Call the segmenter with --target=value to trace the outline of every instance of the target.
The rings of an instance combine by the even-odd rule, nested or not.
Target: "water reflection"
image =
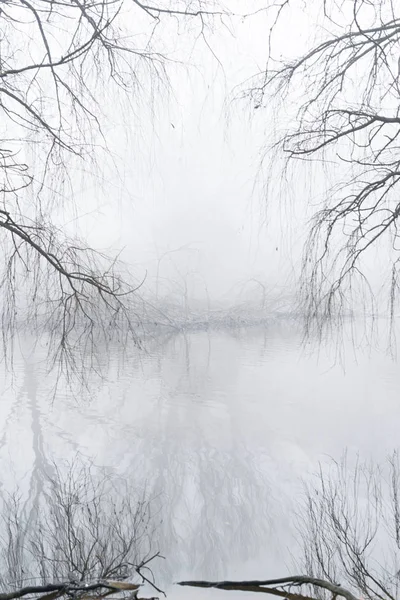
[[[53,403],[49,401],[55,381],[46,374],[37,352],[32,354],[28,339],[15,363],[16,378],[3,396],[0,456],[4,487],[21,480],[31,507],[42,491],[44,477],[52,468],[51,461],[72,457],[77,452],[125,478],[152,496],[154,520],[159,523],[156,542],[167,559],[161,570],[165,582],[188,577],[237,577],[252,577],[284,574],[291,540],[290,516],[301,491],[300,477],[312,471],[324,455],[339,456],[346,447],[379,461],[397,445],[400,410],[397,366],[387,357],[372,353],[346,362],[346,370],[334,362],[333,355],[305,356],[301,349],[300,338],[289,325],[269,329],[194,333],[155,340],[140,357],[135,350],[122,361],[118,347],[108,356],[104,381],[90,381],[91,398],[73,396],[61,388]]]

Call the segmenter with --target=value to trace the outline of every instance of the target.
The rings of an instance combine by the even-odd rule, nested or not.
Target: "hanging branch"
[[[343,322],[344,315],[359,311],[377,314],[376,295],[385,291],[385,304],[381,303],[378,309],[389,314],[392,326],[399,298],[400,284],[399,202],[400,176],[399,140],[400,136],[400,75],[398,51],[400,39],[400,5],[392,0],[341,0],[315,0],[304,4],[295,0],[287,4],[275,26],[278,33],[293,8],[305,10],[310,20],[310,31],[319,31],[304,54],[289,59],[275,60],[270,55],[267,69],[256,76],[246,93],[255,107],[270,110],[272,100],[279,102],[281,128],[273,147],[273,158],[281,156],[287,169],[297,161],[312,168],[308,179],[314,187],[302,197],[300,192],[296,200],[313,206],[311,222],[307,220],[308,235],[303,254],[300,299],[305,318],[307,335],[315,332],[321,336],[326,328]],[[371,266],[376,259],[377,250],[383,257],[380,280],[371,282]],[[327,185],[326,173],[333,177]]]
[[[207,29],[217,23],[224,27],[223,18],[231,15],[221,2],[212,0],[181,0],[146,2],[123,0],[5,0],[1,3],[0,68],[0,262],[0,325],[3,344],[3,356],[7,356],[17,330],[28,324],[37,338],[43,335],[51,360],[65,370],[80,376],[91,368],[82,368],[96,349],[106,347],[110,339],[125,344],[130,338],[138,345],[141,322],[139,291],[143,277],[137,279],[114,257],[91,246],[78,234],[74,238],[68,228],[58,225],[64,206],[75,211],[77,199],[76,169],[92,175],[97,168],[112,163],[112,173],[118,173],[108,134],[111,108],[115,114],[114,100],[124,95],[127,102],[146,98],[146,104],[153,101],[155,90],[168,88],[168,58],[162,31],[174,24],[181,35],[186,30],[189,37],[196,28],[204,42]],[[126,130],[132,126],[127,118]]]

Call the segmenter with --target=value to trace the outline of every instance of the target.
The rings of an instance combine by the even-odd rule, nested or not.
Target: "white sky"
[[[258,15],[235,25],[235,37],[217,26],[216,32],[207,37],[222,67],[202,41],[198,41],[193,52],[183,52],[184,58],[189,56],[190,66],[170,66],[171,94],[156,94],[154,109],[139,104],[135,116],[126,109],[112,109],[111,149],[119,154],[119,172],[123,182],[115,180],[115,187],[106,186],[105,198],[98,189],[88,191],[101,209],[101,214],[91,213],[85,220],[90,238],[100,247],[124,248],[122,257],[134,266],[139,278],[148,270],[147,284],[153,286],[159,257],[168,252],[159,264],[160,277],[171,280],[181,290],[185,278],[190,295],[205,299],[207,290],[212,299],[218,299],[237,291],[244,282],[255,277],[272,287],[288,285],[293,266],[298,260],[298,229],[294,231],[280,202],[271,202],[267,213],[265,193],[262,186],[269,176],[257,177],[262,147],[269,142],[268,124],[273,116],[265,111],[253,118],[245,102],[231,102],[234,88],[265,66],[267,21],[265,15]],[[296,44],[302,44],[302,28],[293,20],[285,23],[284,35],[278,41],[286,50],[298,51]],[[82,214],[89,210],[86,196],[79,206]],[[287,48],[288,34],[291,41],[291,48]],[[182,251],[170,252],[184,246]]]

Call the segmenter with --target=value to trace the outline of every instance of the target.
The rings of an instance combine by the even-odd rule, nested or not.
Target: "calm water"
[[[53,402],[50,393],[54,380],[45,374],[43,362],[23,344],[15,359],[15,378],[3,376],[6,384],[1,406],[0,463],[3,486],[10,487],[21,481],[29,488],[31,497],[40,492],[45,472],[51,461],[74,456],[77,452],[124,476],[154,497],[156,518],[159,522],[156,544],[167,558],[158,575],[166,583],[184,578],[239,578],[287,575],[297,550],[293,533],[293,514],[303,494],[302,481],[330,456],[339,459],[344,450],[380,461],[400,443],[400,378],[397,365],[390,357],[372,350],[367,354],[353,353],[351,343],[345,342],[345,369],[336,359],[335,352],[307,352],[301,348],[300,338],[289,326],[236,332],[192,333],[153,343],[145,352],[122,364],[117,349],[111,354],[104,381],[93,378],[90,398],[59,389]],[[174,590],[175,597],[187,597],[187,590]],[[200,599],[215,595],[204,591],[196,594]]]

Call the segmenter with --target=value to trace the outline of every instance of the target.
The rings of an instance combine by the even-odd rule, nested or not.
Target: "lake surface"
[[[149,343],[145,352],[134,353],[122,363],[117,347],[109,355],[103,381],[93,375],[88,384],[89,392],[72,393],[60,387],[52,398],[55,375],[47,376],[40,353],[21,343],[14,362],[14,377],[5,374],[1,408],[0,461],[3,488],[12,488],[17,482],[33,496],[40,493],[49,463],[80,454],[121,475],[154,498],[154,518],[158,524],[155,544],[166,558],[155,571],[164,586],[183,578],[264,578],[287,575],[298,552],[293,519],[303,496],[303,481],[331,457],[339,459],[346,449],[364,459],[382,460],[400,444],[400,378],[398,366],[391,357],[375,350],[354,353],[351,340],[344,341],[345,359],[341,364],[334,350],[304,348],[294,326],[283,324],[254,329],[182,334]],[[174,589],[172,596],[187,598],[188,589]],[[199,599],[216,595],[202,590],[195,594]]]

